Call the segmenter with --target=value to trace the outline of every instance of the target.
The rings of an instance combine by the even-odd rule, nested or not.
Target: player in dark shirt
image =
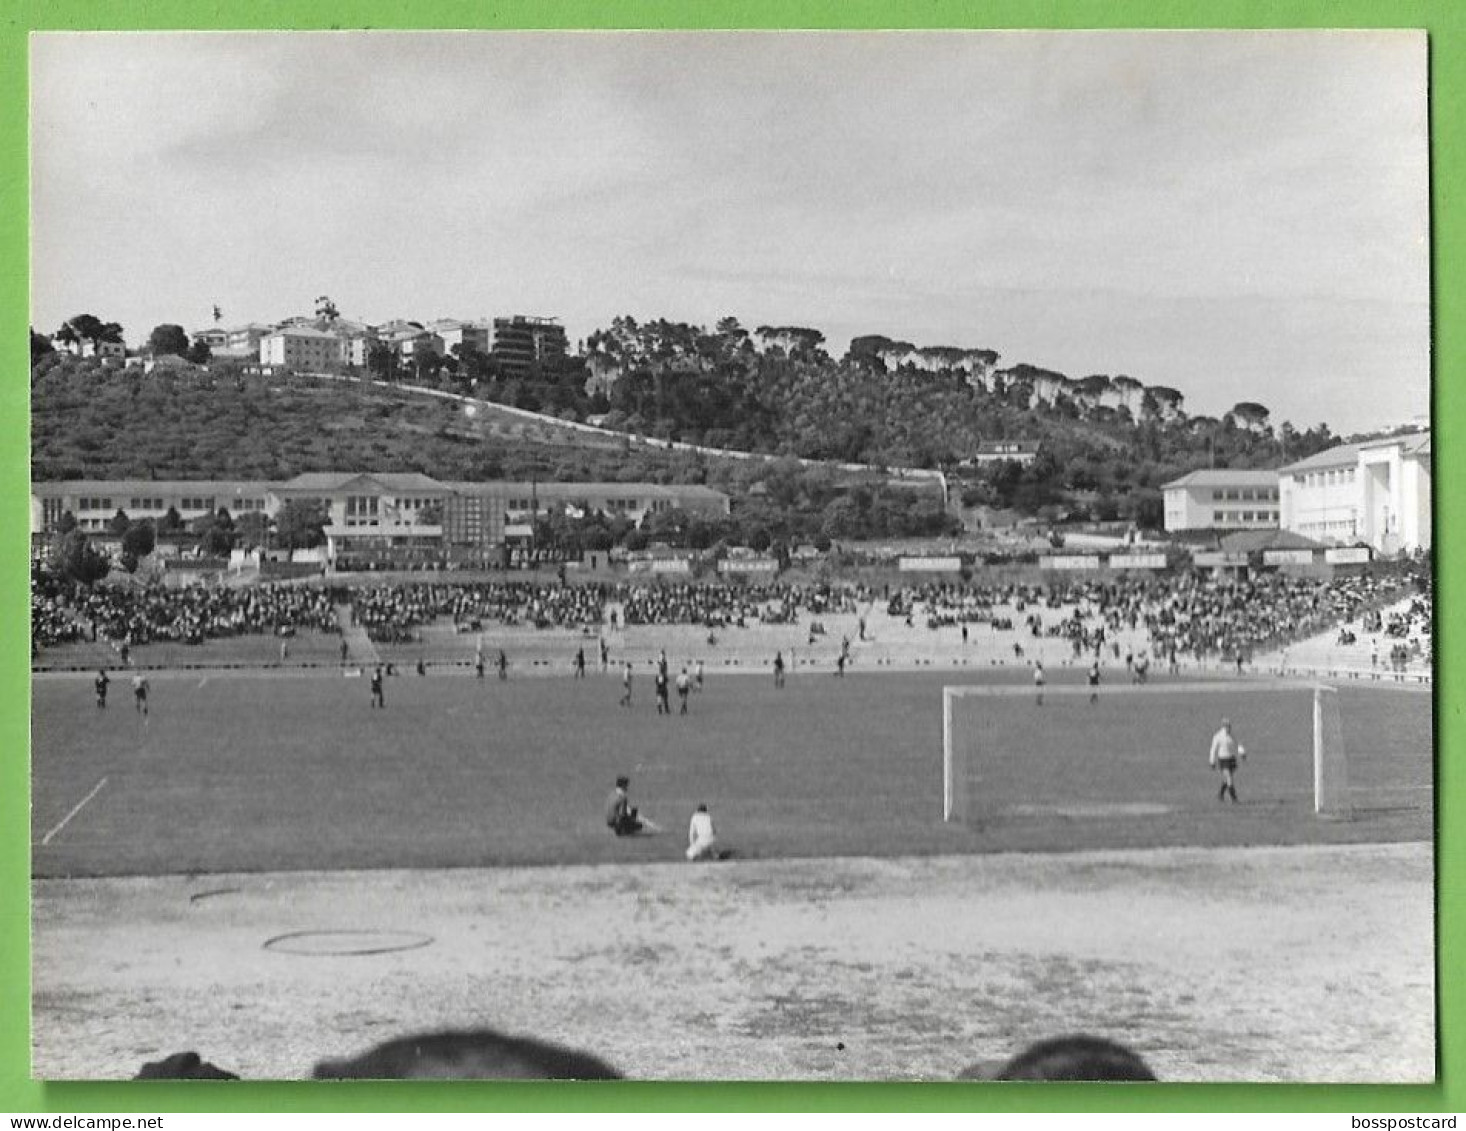
[[[97,708],[105,710],[108,689],[110,681],[104,669],[100,669],[94,682]]]
[[[370,681],[371,707],[375,708],[380,707],[385,708],[383,677],[383,668],[379,665],[374,670]]]
[[[622,776],[617,778],[615,787],[607,798],[605,818],[607,826],[619,837],[655,831],[655,825],[640,816],[637,808],[630,805],[628,793],[629,778]]]

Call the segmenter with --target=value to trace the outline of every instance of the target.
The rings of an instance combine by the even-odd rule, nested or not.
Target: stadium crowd
[[[387,584],[365,587],[269,584],[237,588],[191,585],[178,588],[74,585],[39,570],[32,579],[33,647],[97,638],[134,645],[163,640],[191,643],[249,633],[289,633],[300,627],[337,631],[336,606],[349,606],[352,622],[378,643],[416,640],[419,628],[448,619],[460,633],[481,631],[487,624],[599,630],[602,625],[702,625],[710,629],[750,624],[797,624],[805,617],[860,613],[860,638],[865,639],[867,608],[883,599],[887,615],[937,628],[975,625],[1070,641],[1075,658],[1109,649],[1120,658],[1120,633],[1144,634],[1152,657],[1174,664],[1179,657],[1236,662],[1301,639],[1359,622],[1362,631],[1389,638],[1396,665],[1428,650],[1432,611],[1427,577],[1417,569],[1320,578],[1273,573],[1240,578],[1211,575],[1136,576],[1054,583],[974,582],[879,588],[851,583],[792,584],[504,582]],[[1408,597],[1405,610],[1382,611]]]
[[[700,625],[710,628],[743,626],[753,619],[765,624],[796,624],[802,613],[854,612],[864,591],[831,586],[682,584],[639,584],[488,582],[484,583],[400,584],[350,589],[353,619],[376,642],[404,642],[414,640],[419,627],[449,618],[460,632],[480,631],[489,621],[508,626],[527,625],[542,628],[596,628],[610,620],[613,625]]]
[[[328,632],[337,631],[335,604],[344,598],[344,589],[267,584],[248,588],[196,585],[173,587],[78,586],[43,572],[32,578],[32,645],[43,646],[87,640],[130,646],[165,641],[198,645],[210,639],[260,633],[287,635],[302,627]]]
[[[485,583],[385,585],[348,590],[354,624],[362,626],[373,641],[396,642],[413,640],[418,627],[449,617],[460,631],[478,631],[490,620],[506,625],[528,624],[537,627],[580,627],[602,623],[608,587],[603,585],[575,585],[523,582],[493,582]]]
[[[625,625],[697,624],[712,628],[732,626],[742,627],[755,618],[765,624],[797,624],[800,614],[853,613],[868,596],[861,587],[838,587],[827,584],[808,586],[780,584],[733,586],[718,584],[623,585],[616,588],[615,599],[623,605]]]
[[[1044,585],[1031,583],[928,585],[897,590],[886,600],[889,615],[922,619],[929,628],[986,623],[997,629],[1011,629],[1016,614],[1033,637],[1061,637],[1070,640],[1075,656],[1091,653],[1098,657],[1108,643],[1118,657],[1120,645],[1112,639],[1123,629],[1147,631],[1151,654],[1173,662],[1179,657],[1236,661],[1363,617],[1366,629],[1403,637],[1430,628],[1430,603],[1422,573],[1362,574],[1323,579],[1275,573],[1242,578],[1197,574],[1162,577],[1135,576]],[[1414,594],[1409,613],[1392,615],[1386,628],[1379,607]]]

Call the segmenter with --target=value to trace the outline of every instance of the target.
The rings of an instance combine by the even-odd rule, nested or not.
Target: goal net
[[[1212,738],[1226,718],[1244,755],[1236,781],[1241,797],[1305,803],[1311,791],[1313,812],[1336,818],[1350,815],[1347,764],[1336,691],[1328,686],[1303,681],[1238,682],[1045,686],[989,685],[948,686],[944,690],[944,816],[947,821],[1040,814],[1079,817],[1142,815],[1190,809],[1215,797],[1221,777],[1208,766]]]

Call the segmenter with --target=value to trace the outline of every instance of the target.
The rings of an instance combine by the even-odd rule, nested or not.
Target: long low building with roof
[[[232,516],[256,510],[274,519],[288,503],[307,504],[323,514],[329,555],[386,553],[390,551],[463,552],[468,556],[531,538],[535,517],[555,512],[577,517],[598,513],[639,523],[648,515],[673,508],[712,518],[729,514],[729,496],[705,486],[638,483],[514,482],[441,482],[421,473],[311,472],[278,482],[240,481],[70,480],[31,484],[31,530],[34,538],[45,539],[55,532],[69,513],[83,532],[104,532],[120,510],[130,519],[162,519],[171,509],[186,523],[225,509]]]
[[[57,529],[64,515],[69,513],[83,532],[104,532],[120,510],[130,519],[162,520],[171,509],[186,523],[225,509],[233,516],[254,510],[272,514],[271,497],[275,485],[265,481],[128,479],[124,480],[72,480],[32,483],[31,493],[31,534],[48,535]]]

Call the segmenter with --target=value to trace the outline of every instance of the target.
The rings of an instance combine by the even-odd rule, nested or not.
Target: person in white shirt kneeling
[[[707,859],[715,860],[721,858],[717,848],[716,834],[706,803],[699,803],[690,821],[688,833],[688,846],[685,854],[688,861],[695,861]]]

